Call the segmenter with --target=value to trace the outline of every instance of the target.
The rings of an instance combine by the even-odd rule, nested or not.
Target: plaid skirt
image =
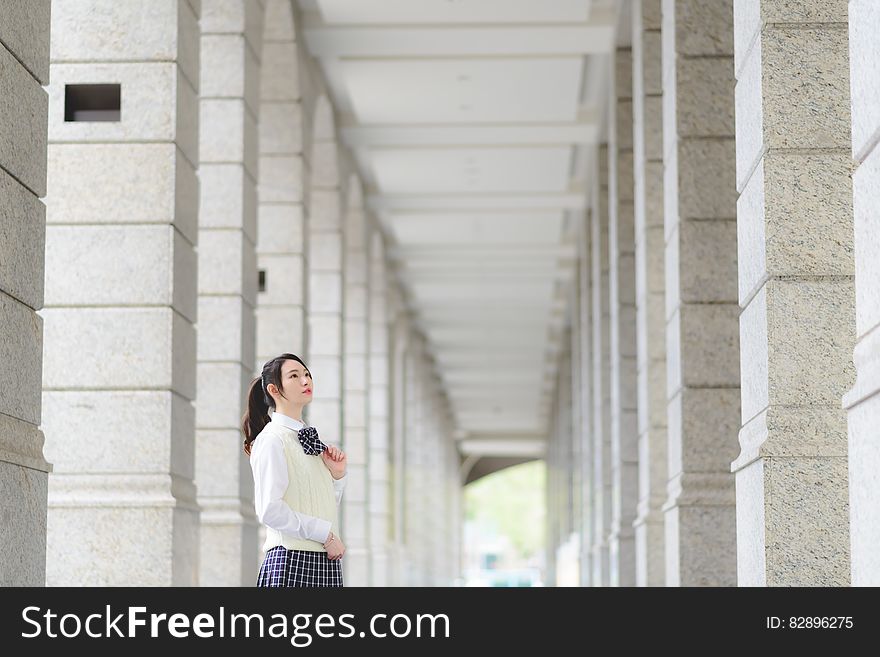
[[[343,587],[342,559],[330,560],[325,551],[290,550],[277,545],[267,552],[258,574],[256,587]]]

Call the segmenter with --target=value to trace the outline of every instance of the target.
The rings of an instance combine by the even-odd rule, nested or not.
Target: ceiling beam
[[[395,125],[385,126],[371,125],[348,126],[341,129],[342,138],[345,144],[354,149],[385,146],[453,146],[470,147],[505,145],[564,145],[597,143],[599,134],[598,117],[593,115],[590,119],[574,123],[507,125]]]
[[[310,53],[317,58],[399,57],[576,56],[609,53],[613,47],[615,35],[613,20],[605,11],[586,23],[575,25],[565,24],[446,27],[408,25],[399,27],[381,26],[306,26],[304,30],[306,44]]]
[[[389,258],[393,260],[406,260],[422,257],[438,257],[451,260],[459,259],[463,256],[476,257],[482,258],[495,256],[499,257],[526,258],[547,257],[554,258],[571,258],[577,256],[577,246],[572,244],[536,244],[532,245],[514,244],[460,244],[438,243],[429,245],[405,246],[393,246],[388,251]]]
[[[375,211],[428,210],[451,210],[491,209],[502,211],[508,209],[520,210],[527,209],[536,209],[559,210],[563,209],[584,210],[587,206],[585,192],[569,192],[567,193],[519,194],[510,193],[502,194],[440,195],[370,195],[367,201],[369,208]]]

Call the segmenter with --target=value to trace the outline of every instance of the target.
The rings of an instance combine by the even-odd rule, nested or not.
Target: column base
[[[0,576],[0,587],[26,586],[43,587],[46,582],[46,516],[48,481],[48,473],[0,460],[0,486],[4,523],[0,536],[0,551],[3,555]]]
[[[260,551],[258,540],[257,524],[255,519],[239,518],[231,522],[211,519],[207,512],[202,512],[200,534],[199,586],[250,587],[255,586],[259,570],[258,555]]]

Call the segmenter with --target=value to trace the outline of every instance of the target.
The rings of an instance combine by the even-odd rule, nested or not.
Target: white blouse
[[[289,484],[288,470],[282,442],[276,439],[256,440],[252,443],[250,463],[254,479],[254,497],[256,514],[260,522],[271,528],[293,537],[325,543],[330,531],[331,523],[326,520],[298,512],[290,507],[283,499]],[[271,420],[297,432],[307,426],[301,421],[274,411],[271,416]],[[337,504],[341,501],[347,478],[347,474],[341,478],[332,480]]]

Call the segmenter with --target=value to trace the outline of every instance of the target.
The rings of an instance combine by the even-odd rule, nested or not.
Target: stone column
[[[259,127],[259,160],[257,260],[260,279],[256,310],[257,328],[255,372],[259,372],[264,362],[284,352],[291,352],[303,358],[310,367],[305,319],[307,268],[307,218],[305,208],[308,201],[307,171],[303,155],[302,109],[298,75],[298,57],[290,2],[286,0],[269,0],[266,4],[261,64]]]
[[[405,504],[406,482],[404,478],[404,468],[405,448],[408,437],[407,427],[408,379],[408,333],[403,303],[398,286],[389,280],[388,291],[389,308],[391,319],[392,340],[390,345],[391,365],[391,380],[390,385],[391,397],[392,442],[391,449],[391,524],[392,544],[389,552],[390,560],[389,575],[393,586],[402,586],[406,584],[407,564],[409,552],[403,548],[406,539]]]
[[[845,0],[803,0],[795,3],[773,0],[736,3],[736,145],[739,235],[739,288],[743,383],[741,453],[731,467],[736,474],[738,580],[740,585],[846,585],[850,584],[847,436],[846,414],[840,399],[855,381],[852,354],[856,334],[853,280],[852,174],[847,6]]]
[[[43,307],[46,208],[39,199],[46,195],[46,166],[48,98],[43,86],[49,81],[50,0],[26,3],[4,3],[0,10],[0,391],[0,488],[3,529],[0,533],[0,586],[42,586],[46,580],[46,526],[48,473],[52,469],[43,456],[43,435],[40,429],[43,332],[42,319],[35,312]]]
[[[462,487],[460,479],[460,457],[453,433],[447,431],[442,451],[445,466],[441,483],[442,497],[445,504],[444,510],[443,536],[446,553],[447,578],[443,585],[452,586],[461,582],[462,574],[460,555],[462,538],[461,531],[463,522],[461,518],[461,503]],[[444,398],[444,408],[447,413],[447,417],[451,417],[451,410],[449,406],[448,398]]]
[[[433,586],[449,586],[451,581],[448,577],[447,561],[449,536],[444,523],[444,519],[448,501],[443,495],[437,493],[442,490],[446,472],[445,447],[451,438],[443,429],[443,400],[441,390],[441,382],[432,366],[430,372],[431,444],[428,451],[429,460],[425,468],[427,485],[425,493],[429,506],[425,531],[426,554],[429,558],[427,569],[431,576],[429,583]]]
[[[556,423],[552,422],[548,430],[546,458],[546,485],[545,489],[547,513],[545,531],[545,579],[546,583],[555,585],[557,581],[557,554],[561,541],[559,528],[560,520],[560,506],[557,492],[559,488],[559,439]],[[555,396],[551,403],[550,412],[550,417],[555,419],[557,402]]]
[[[576,263],[569,299],[571,314],[570,349],[571,357],[568,363],[561,364],[570,368],[571,389],[572,463],[572,506],[573,530],[576,534],[578,551],[576,555],[578,578],[574,584],[579,586],[588,585],[590,568],[589,550],[585,547],[592,542],[588,530],[588,515],[585,510],[589,499],[584,493],[587,480],[585,466],[589,428],[585,421],[590,416],[584,401],[589,402],[589,396],[583,394],[583,389],[591,374],[584,366],[584,315],[582,307],[585,303],[583,282],[580,277],[584,267],[583,254],[580,250],[583,230],[583,221],[576,225],[575,239],[578,240],[579,259]]]
[[[632,56],[630,48],[619,48],[614,59],[611,111],[614,139],[609,148],[609,274],[610,296],[611,412],[612,521],[610,538],[610,582],[612,586],[635,586],[635,545],[633,525],[638,499],[638,441],[637,422],[635,264],[633,185]]]
[[[635,229],[638,410],[638,437],[639,491],[638,515],[634,523],[636,550],[636,585],[641,586],[663,586],[665,582],[664,529],[662,506],[666,498],[667,471],[666,352],[665,283],[663,205],[663,182],[661,34],[661,0],[635,0],[632,4],[634,201]]]
[[[575,338],[579,343],[578,347],[579,357],[577,364],[579,371],[579,380],[576,392],[579,398],[579,424],[580,458],[576,465],[579,469],[579,486],[576,493],[580,501],[580,525],[582,529],[580,545],[580,586],[591,586],[593,574],[592,551],[594,540],[593,529],[594,508],[592,489],[593,482],[592,423],[593,404],[592,389],[592,359],[591,248],[590,223],[589,213],[578,218],[577,238],[578,243],[577,290],[578,331]]]
[[[368,479],[369,521],[371,545],[371,585],[376,586],[390,586],[389,560],[391,535],[391,441],[390,390],[391,376],[388,288],[384,243],[381,232],[376,229],[371,229],[368,236],[370,249],[369,256],[369,382]]]
[[[368,434],[369,385],[368,358],[369,332],[369,271],[367,253],[367,230],[364,211],[358,202],[350,202],[346,218],[344,271],[345,289],[344,316],[344,441],[347,458],[348,479],[343,501],[344,530],[346,549],[345,559],[351,575],[345,584],[353,586],[367,586],[370,582],[370,546],[371,540],[369,523]]]
[[[598,172],[591,213],[592,303],[593,422],[593,447],[592,452],[593,470],[592,485],[594,502],[592,562],[593,570],[592,586],[608,586],[610,581],[608,537],[611,525],[611,455],[609,305],[608,214],[608,146],[603,144],[598,149],[598,163],[593,169]]]
[[[259,51],[263,17],[260,3],[239,0],[223,3],[207,0],[202,3],[201,29],[200,138],[199,271],[196,430],[196,482],[201,513],[200,585],[207,586],[252,586],[256,580],[259,549],[256,518],[253,508],[253,481],[241,443],[241,420],[255,357],[255,306],[258,280],[255,247],[257,223],[256,190],[258,147],[257,116],[259,108]]]
[[[573,561],[571,549],[574,534],[573,485],[573,476],[572,395],[571,384],[572,373],[568,366],[571,362],[571,337],[569,329],[565,327],[562,331],[561,349],[556,355],[560,366],[556,368],[556,373],[550,411],[550,438],[552,442],[553,479],[552,504],[555,514],[553,526],[552,544],[554,549],[553,560],[553,579],[547,580],[557,586],[575,586],[579,580],[579,575],[576,571],[577,563]]]
[[[60,0],[52,5],[52,55],[49,118],[44,374],[44,426],[47,454],[55,469],[49,484],[47,583],[51,585],[107,586],[197,585],[199,570],[199,514],[194,483],[197,279],[199,116],[199,49],[198,2],[169,1]],[[99,91],[70,85],[118,85]],[[95,110],[106,120],[93,122]]]
[[[667,586],[720,586],[736,584],[735,494],[728,462],[736,455],[736,434],[739,422],[739,360],[736,291],[736,211],[733,100],[733,1],[663,0],[662,19],[664,201],[668,425],[668,499],[664,506],[666,577]]]
[[[406,437],[403,452],[403,460],[400,466],[400,471],[404,481],[402,498],[405,548],[409,554],[405,566],[405,584],[411,586],[422,586],[422,567],[424,556],[420,545],[421,516],[424,511],[422,504],[421,458],[423,453],[423,440],[425,429],[422,422],[421,383],[421,345],[417,335],[411,335],[405,356],[405,400],[405,420],[404,429]]]
[[[310,162],[311,176],[310,205],[308,227],[308,275],[307,310],[309,366],[315,380],[315,399],[306,408],[308,423],[320,429],[328,444],[334,444],[345,449],[342,418],[342,403],[344,375],[342,318],[343,314],[343,255],[345,247],[343,237],[343,197],[339,179],[337,144],[331,133],[331,111],[325,99],[320,98],[316,115]],[[343,512],[340,524],[344,531],[346,520]],[[341,529],[343,542],[347,537]]]
[[[880,150],[877,146],[877,136],[880,131],[880,89],[874,80],[880,65],[880,45],[876,38],[880,25],[880,4],[869,0],[851,0],[849,7],[850,86],[852,95],[852,152],[857,165],[853,178],[853,208],[854,216],[857,343],[853,354],[858,380],[843,400],[848,412],[848,442],[850,523],[852,586],[880,586],[880,515],[880,479],[875,475],[880,469],[880,442],[876,430],[880,407],[880,331],[880,238],[877,219],[880,202]]]

